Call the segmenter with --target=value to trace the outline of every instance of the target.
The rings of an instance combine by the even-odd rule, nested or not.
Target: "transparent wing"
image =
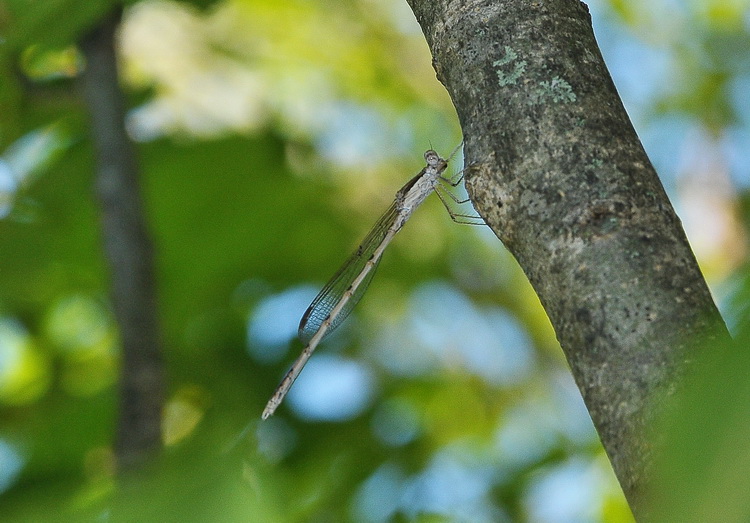
[[[395,201],[380,218],[357,249],[333,276],[312,302],[303,316],[300,322],[298,333],[300,339],[305,345],[314,336],[333,309],[341,300],[353,281],[363,270],[368,261],[379,246],[384,240],[398,213]],[[346,318],[365,292],[374,274],[380,259],[379,257],[370,271],[355,290],[341,311],[332,321],[323,338],[335,330]]]

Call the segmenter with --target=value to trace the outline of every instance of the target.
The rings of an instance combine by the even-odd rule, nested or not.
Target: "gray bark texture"
[[[100,206],[104,247],[111,269],[112,301],[120,332],[122,356],[120,374],[120,409],[117,429],[116,454],[120,468],[129,468],[139,464],[161,445],[161,416],[165,386],[159,335],[152,247],[143,213],[138,181],[138,169],[134,150],[125,130],[123,94],[120,90],[114,41],[120,15],[116,12],[81,40],[80,46],[86,60],[86,69],[81,80],[83,96],[91,116],[92,137],[97,155],[96,190]]]
[[[650,430],[662,405],[679,386],[680,377],[688,370],[693,350],[728,340],[728,332],[715,306],[678,219],[624,109],[596,43],[587,6],[577,0],[408,0],[427,38],[437,75],[452,97],[463,129],[467,163],[466,182],[473,204],[523,268],[549,316],[600,437],[636,518],[648,520],[644,497],[658,438]]]

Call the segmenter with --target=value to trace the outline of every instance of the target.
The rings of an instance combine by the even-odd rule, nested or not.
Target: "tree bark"
[[[437,75],[453,99],[464,133],[467,163],[466,184],[475,206],[522,267],[538,295],[552,323],[600,437],[635,516],[648,520],[643,495],[658,442],[649,429],[667,397],[673,393],[690,362],[693,349],[728,340],[727,330],[713,302],[680,223],[622,105],[596,43],[587,6],[577,0],[408,0],[429,42]]]
[[[122,355],[120,375],[120,409],[117,429],[116,454],[120,468],[128,468],[138,464],[161,445],[161,416],[164,393],[164,382],[157,316],[153,255],[139,192],[138,169],[134,151],[125,129],[123,97],[119,87],[117,65],[114,43],[120,13],[115,13],[81,40],[80,46],[86,60],[86,68],[81,80],[83,95],[90,113],[93,139],[97,157],[96,190],[100,206],[104,247],[111,269],[112,301],[120,332]]]

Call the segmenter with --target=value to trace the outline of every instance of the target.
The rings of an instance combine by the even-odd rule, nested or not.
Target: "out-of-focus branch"
[[[147,231],[139,189],[137,164],[133,148],[124,128],[124,103],[118,80],[118,73],[114,42],[120,16],[119,12],[108,17],[81,40],[80,46],[86,60],[86,68],[81,80],[83,96],[91,117],[92,135],[97,155],[96,189],[100,207],[104,246],[111,269],[112,301],[121,336],[122,356],[120,379],[120,408],[117,431],[116,452],[120,467],[127,468],[137,464],[161,445],[161,416],[164,394],[164,377],[158,327],[152,246]]]

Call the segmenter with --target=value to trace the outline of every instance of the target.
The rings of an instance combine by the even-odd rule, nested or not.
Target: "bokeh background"
[[[402,184],[421,168],[423,150],[432,147],[446,155],[462,140],[456,116],[444,87],[437,82],[420,29],[404,0],[221,0],[213,2],[141,1],[127,7],[119,36],[122,84],[128,100],[127,128],[138,149],[147,214],[157,252],[158,290],[169,385],[164,421],[164,456],[139,474],[115,481],[113,446],[119,352],[93,190],[93,152],[77,79],[85,65],[74,43],[81,31],[108,10],[105,2],[16,0],[0,5],[0,507],[0,521],[108,521],[113,514],[135,521],[443,521],[626,522],[633,521],[542,308],[518,266],[488,228],[453,224],[437,198],[430,198],[392,243],[367,294],[350,318],[319,348],[276,416],[260,423],[261,409],[301,345],[295,338],[298,320],[319,289],[353,250]],[[589,4],[598,41],[627,110],[675,206],[730,330],[741,331],[748,312],[747,226],[750,173],[750,4],[747,0],[592,0]]]

